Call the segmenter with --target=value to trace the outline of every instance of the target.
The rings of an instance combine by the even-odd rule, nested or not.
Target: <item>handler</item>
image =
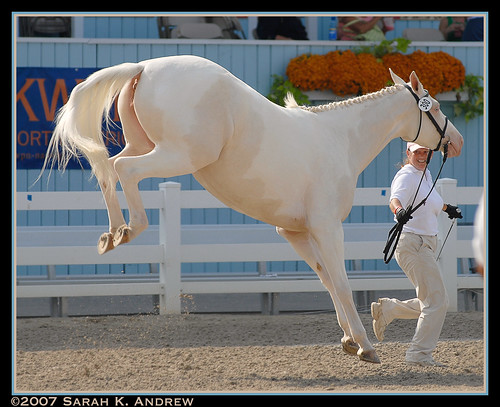
[[[384,340],[384,332],[388,324],[395,319],[418,319],[417,327],[409,348],[406,353],[406,363],[426,366],[443,366],[432,358],[432,353],[437,344],[448,306],[448,300],[444,284],[435,258],[437,245],[438,222],[437,218],[441,210],[445,211],[450,219],[463,218],[458,207],[444,203],[441,197],[434,188],[424,204],[408,217],[405,209],[412,202],[424,170],[425,174],[414,202],[418,203],[428,194],[433,184],[430,172],[426,168],[426,161],[429,149],[409,141],[406,151],[407,157],[404,165],[396,174],[391,184],[390,209],[395,215],[395,221],[404,224],[401,236],[395,251],[396,261],[415,287],[417,298],[402,301],[395,298],[382,298],[371,304],[374,333],[379,341]]]

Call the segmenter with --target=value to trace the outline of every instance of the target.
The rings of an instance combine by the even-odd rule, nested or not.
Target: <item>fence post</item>
[[[448,296],[449,302],[448,312],[456,312],[458,309],[458,295],[457,291],[458,287],[457,264],[457,224],[451,230],[438,262],[441,271]],[[457,179],[444,178],[437,181],[436,189],[443,199],[446,204],[457,205]],[[451,225],[451,221],[445,212],[441,212],[438,218],[439,230],[438,235],[437,254],[440,251],[447,233]]]
[[[159,277],[162,288],[162,294],[160,294],[160,314],[173,313],[180,314],[181,310],[181,302],[180,298],[181,290],[181,263],[180,259],[181,233],[180,227],[181,225],[180,190],[181,184],[174,182],[166,182],[158,184],[163,197],[163,206],[159,212],[159,243],[163,246],[164,254],[164,258],[159,268]]]

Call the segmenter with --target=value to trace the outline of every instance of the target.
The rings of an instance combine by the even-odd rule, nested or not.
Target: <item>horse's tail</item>
[[[144,66],[136,63],[124,63],[119,65],[103,69],[94,73],[74,88],[67,103],[59,110],[55,120],[56,126],[49,143],[41,175],[49,162],[51,169],[57,161],[59,169],[63,171],[72,157],[78,157],[81,153],[87,159],[97,180],[108,185],[115,179],[113,169],[108,160],[109,154],[103,139],[102,130],[103,119],[107,127],[111,123],[110,112],[114,100],[126,83],[144,70]]]

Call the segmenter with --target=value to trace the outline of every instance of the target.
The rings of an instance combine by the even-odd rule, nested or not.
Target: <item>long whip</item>
[[[456,218],[454,218],[444,240],[440,250],[436,258],[436,261],[438,261],[445,245],[447,240],[454,225],[456,220]]]

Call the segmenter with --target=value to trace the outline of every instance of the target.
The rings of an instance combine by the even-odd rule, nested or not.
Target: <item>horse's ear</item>
[[[415,71],[412,71],[410,75],[410,83],[412,88],[414,92],[418,94],[419,92],[423,90],[423,87],[416,74]]]
[[[398,84],[405,85],[406,83],[397,75],[393,72],[391,68],[389,68],[390,73],[392,80],[394,84]]]

